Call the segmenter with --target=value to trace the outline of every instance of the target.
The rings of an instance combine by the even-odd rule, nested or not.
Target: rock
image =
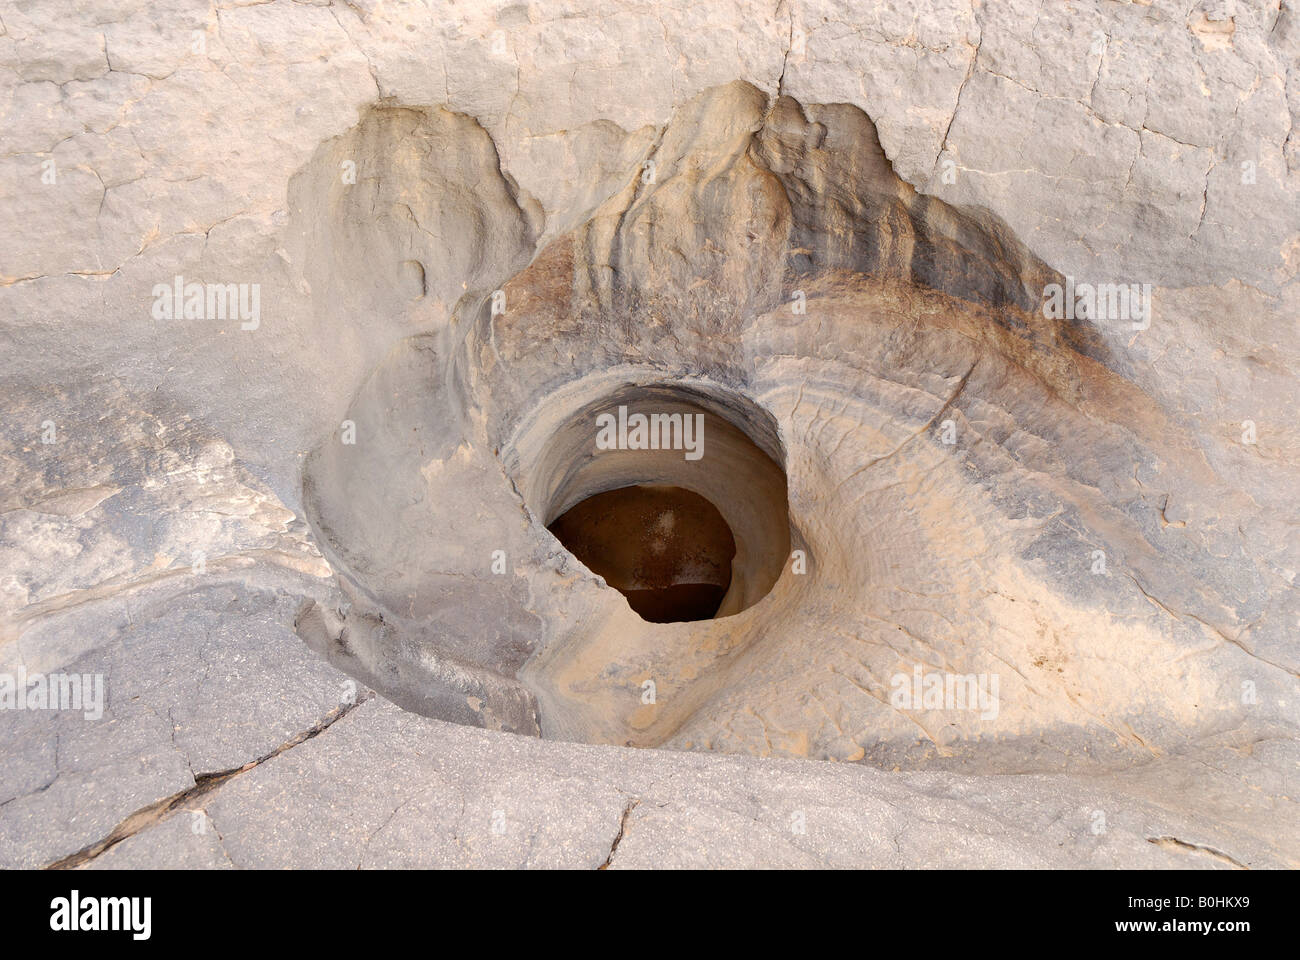
[[[169,0],[47,13],[38,4],[0,6],[0,315],[5,413],[0,464],[0,863],[76,867],[1295,866],[1300,593],[1296,592],[1300,223],[1300,24],[1292,7],[1087,3],[1069,13],[1019,3],[804,0],[526,5],[260,4],[205,9]],[[645,556],[584,564],[547,529],[574,505],[633,483],[677,487],[710,503],[725,530],[690,529],[720,593],[718,617],[651,624],[618,591],[657,581]],[[672,443],[593,445],[597,416],[618,409],[705,417],[700,458]],[[17,709],[19,692],[48,678],[104,691],[103,701]],[[613,553],[649,521],[616,514],[587,541]],[[714,514],[659,506],[685,524]]]

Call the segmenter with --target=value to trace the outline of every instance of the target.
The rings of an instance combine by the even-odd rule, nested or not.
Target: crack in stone
[[[1231,636],[1222,628],[1190,612],[1175,610],[1147,591],[1140,581],[1131,574],[1126,574],[1147,600],[1170,616],[1181,621],[1193,620],[1212,631],[1224,641],[1235,646],[1254,659],[1280,670],[1296,678],[1300,678],[1300,674],[1288,667],[1260,656],[1245,645],[1241,639],[1251,624],[1241,630],[1236,637]]]
[[[374,693],[367,693],[352,703],[336,708],[314,726],[296,735],[264,755],[240,766],[221,771],[196,775],[194,786],[141,808],[120,822],[108,835],[76,852],[46,865],[43,869],[51,870],[74,869],[94,860],[119,843],[169,818],[172,814],[181,810],[197,808],[196,801],[207,796],[237,777],[319,735],[361,705],[374,697]]]
[[[629,818],[634,809],[641,804],[640,798],[627,803],[623,810],[618,831],[612,842],[609,852],[605,860],[597,869],[602,870],[608,869],[616,852],[624,837],[627,829]]]
[[[940,162],[948,148],[948,139],[959,110],[962,95],[974,74],[976,70],[983,39],[983,25],[976,16],[975,21],[980,30],[966,74],[958,88],[955,99],[953,112],[945,129],[932,169],[931,176],[933,177],[937,171]]]
[[[888,452],[872,460],[852,473],[836,486],[837,490],[868,469],[892,457],[913,440],[929,431],[944,413],[948,411],[964,390],[980,360],[977,356],[956,387],[936,413],[921,427]]]
[[[1208,856],[1230,865],[1235,869],[1246,870],[1250,868],[1234,858],[1214,848],[1204,845],[1187,842],[1172,836],[1146,837],[1147,842],[1164,849]]]

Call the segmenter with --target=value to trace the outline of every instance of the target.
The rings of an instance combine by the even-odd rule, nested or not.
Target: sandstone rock
[[[13,866],[1296,866],[1300,669],[1297,517],[1300,219],[1300,23],[1290,4],[1115,5],[814,0],[494,5],[381,2],[204,5],[129,1],[64,10],[0,2],[0,334],[6,419],[0,439],[0,673],[102,676],[103,712],[0,709],[0,862]],[[587,498],[634,483],[676,486],[709,500],[736,548],[716,618],[645,622],[620,592],[641,580],[593,573],[547,529]],[[705,454],[592,447],[595,416],[618,408],[704,418]],[[1135,288],[1137,313],[1046,315],[1050,289]],[[931,678],[970,680],[970,702],[926,701]],[[665,524],[703,516],[660,504]]]

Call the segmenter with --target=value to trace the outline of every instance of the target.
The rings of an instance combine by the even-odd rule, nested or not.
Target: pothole
[[[1063,279],[988,211],[949,206],[897,177],[867,115],[848,105],[801,104],[740,84],[712,90],[679,111],[655,142],[627,141],[627,156],[656,161],[651,179],[639,160],[609,177],[604,200],[548,221],[545,245],[528,197],[503,175],[489,136],[466,117],[383,107],[321,152],[290,193],[303,198],[302,257],[315,296],[330,298],[339,323],[376,312],[356,263],[423,264],[425,294],[404,314],[416,332],[391,347],[304,464],[303,502],[343,597],[301,611],[298,632],[333,662],[406,708],[444,719],[566,740],[861,761],[886,767],[1001,762],[1014,769],[1170,747],[1187,730],[1227,729],[1239,717],[1207,710],[1222,677],[1187,654],[1216,615],[1180,615],[1196,598],[1147,591],[1182,575],[1166,560],[1168,517],[1146,502],[1144,465],[1163,460],[1170,421],[1112,369],[1107,336],[1092,323],[1042,323],[1039,293]],[[371,185],[321,206],[342,161],[361,152]],[[443,265],[437,238],[462,233],[491,237]],[[420,292],[413,266],[401,288],[411,299]],[[1175,685],[1188,695],[1171,704],[1159,692]]]
[[[596,401],[568,411],[564,397],[537,410],[502,455],[531,511],[581,563],[620,592],[640,618],[656,624],[731,617],[761,601],[780,577],[791,548],[786,482],[774,420],[746,397],[715,385],[670,383],[620,386]]]
[[[651,484],[624,487],[595,495],[575,505],[550,525],[551,532],[585,565],[626,597],[632,609],[647,622],[662,623],[704,620],[715,616],[730,586],[736,545],[731,530],[719,510],[705,498],[682,487]]]

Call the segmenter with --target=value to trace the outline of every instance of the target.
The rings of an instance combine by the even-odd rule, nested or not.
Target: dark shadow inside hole
[[[715,615],[730,586],[736,545],[730,528],[716,507],[701,495],[677,486],[646,484],[610,490],[581,501],[551,523],[549,529],[572,554],[624,595],[632,609],[647,622],[664,623],[710,619]]]

